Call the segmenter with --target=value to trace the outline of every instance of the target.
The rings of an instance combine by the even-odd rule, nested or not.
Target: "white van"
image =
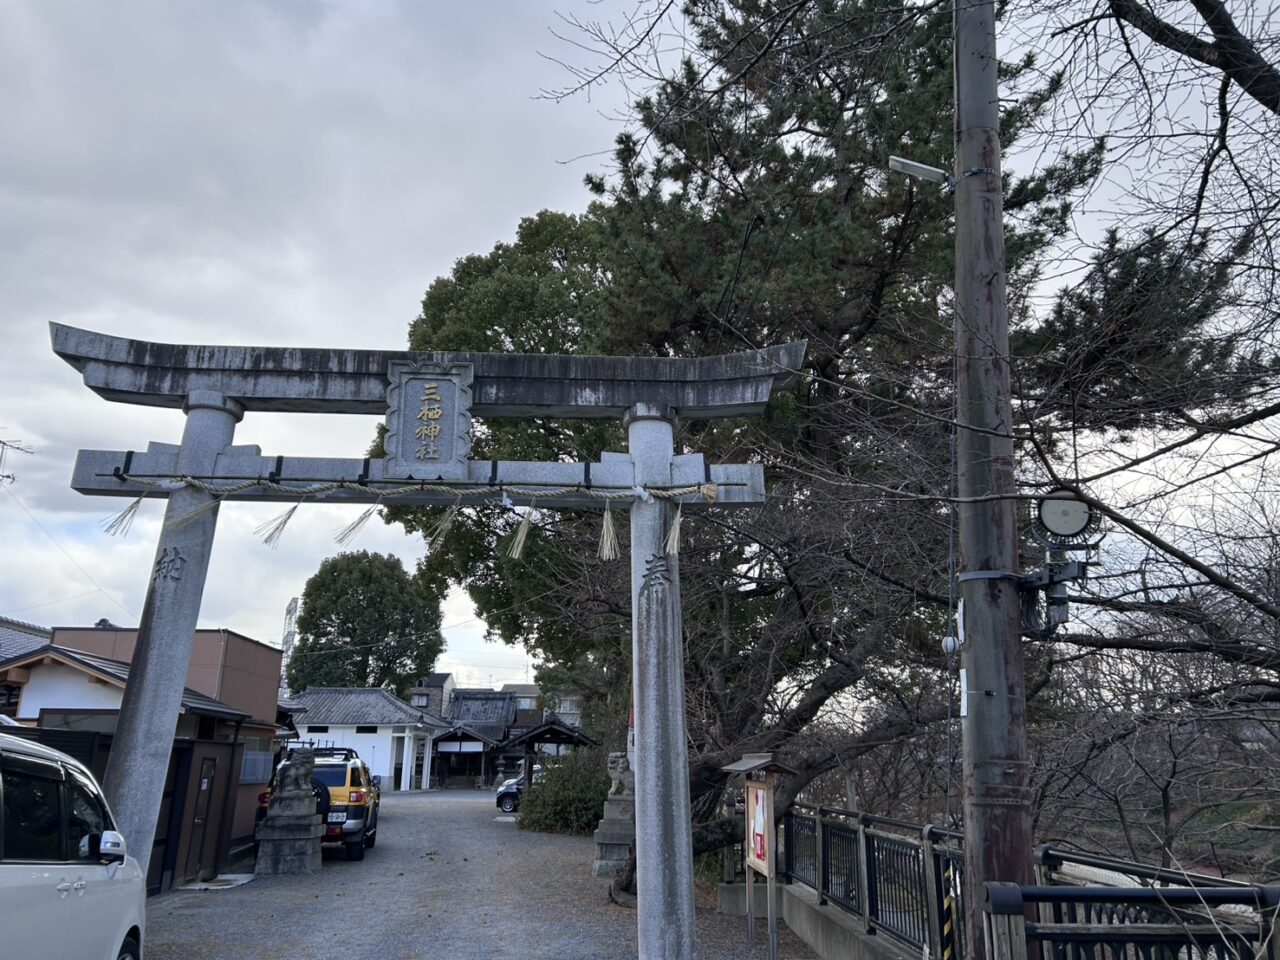
[[[136,860],[126,855],[124,839],[117,831],[102,792],[87,769],[65,754],[16,737],[0,734],[0,927],[5,957],[41,960],[141,960],[145,915],[145,879]]]

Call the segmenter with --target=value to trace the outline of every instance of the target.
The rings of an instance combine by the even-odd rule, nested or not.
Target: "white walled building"
[[[447,722],[401,700],[385,689],[312,687],[292,698],[302,709],[293,719],[303,741],[319,747],[349,747],[355,749],[373,774],[382,777],[384,790],[425,790],[431,775],[432,742],[437,734],[451,728]]]

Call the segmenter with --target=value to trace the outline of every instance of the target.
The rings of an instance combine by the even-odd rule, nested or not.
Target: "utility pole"
[[[956,357],[959,585],[963,606],[961,678],[967,708],[963,718],[963,755],[967,955],[982,958],[982,883],[991,880],[1031,883],[1032,840],[1020,602],[1017,576],[1018,546],[1010,387],[994,3],[989,0],[957,0],[954,15],[956,281],[955,353]]]

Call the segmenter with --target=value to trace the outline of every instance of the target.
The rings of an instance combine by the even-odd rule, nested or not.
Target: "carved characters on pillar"
[[[672,582],[667,558],[662,555],[655,554],[648,560],[641,588],[642,593],[650,588],[657,589],[668,588]]]
[[[156,583],[161,583],[165,581],[180,581],[187,562],[187,560],[175,546],[162,549],[156,561],[152,580]]]
[[[387,479],[454,480],[465,479],[470,448],[472,363],[446,363],[419,360],[390,362],[388,370],[386,432],[383,443],[386,456],[382,475]]]
[[[648,561],[639,593],[636,623],[637,627],[637,640],[643,644],[655,644],[659,647],[673,652],[681,648],[682,638],[679,589],[671,559],[665,556],[655,554]]]

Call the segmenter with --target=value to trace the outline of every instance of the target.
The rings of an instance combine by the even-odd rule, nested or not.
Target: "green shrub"
[[[544,761],[543,779],[524,791],[520,801],[519,820],[520,829],[554,833],[586,834],[593,832],[601,818],[610,783],[607,771],[607,754],[600,748],[578,748],[551,766]]]

